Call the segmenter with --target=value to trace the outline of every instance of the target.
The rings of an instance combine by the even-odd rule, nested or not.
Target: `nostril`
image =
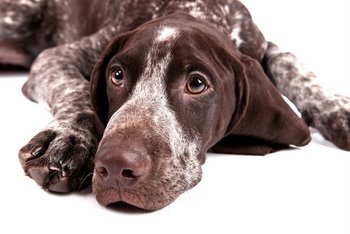
[[[151,166],[152,166],[150,157],[147,153],[147,151],[143,144],[139,147],[136,143],[131,146],[133,147],[126,147],[121,148],[117,147],[113,144],[111,145],[102,143],[99,148],[96,154],[95,167],[94,172],[96,175],[96,179],[95,181],[104,185],[107,186],[122,188],[131,187],[138,185],[139,183],[148,179],[151,171]]]
[[[128,169],[124,169],[122,172],[122,177],[126,179],[135,179],[137,177],[132,170]]]
[[[108,172],[106,168],[102,166],[101,166],[96,169],[96,170],[98,174],[102,177],[106,177],[104,178],[108,177]]]

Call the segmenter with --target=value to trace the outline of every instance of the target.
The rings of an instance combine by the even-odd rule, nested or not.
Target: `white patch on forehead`
[[[179,34],[177,29],[173,27],[167,26],[162,26],[158,31],[158,33],[156,39],[157,42],[162,42],[171,40],[175,39],[178,35]]]

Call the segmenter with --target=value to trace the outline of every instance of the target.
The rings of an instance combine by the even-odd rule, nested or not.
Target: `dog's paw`
[[[19,152],[19,156],[20,162],[26,174],[36,181],[43,188],[53,192],[66,193],[84,188],[91,183],[91,179],[93,168],[93,159],[97,145],[97,137],[85,128],[68,124],[64,122],[53,121],[49,126],[31,139],[28,144],[22,147]]]

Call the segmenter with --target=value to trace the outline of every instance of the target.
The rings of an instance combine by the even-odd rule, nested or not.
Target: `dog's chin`
[[[119,189],[112,187],[101,188],[98,184],[94,188],[94,192],[97,202],[101,205],[106,207],[117,203],[125,203],[132,206],[145,210],[150,211],[155,211],[160,209],[168,205],[174,201],[180,194],[175,195],[175,194],[171,195],[167,194],[166,197],[161,194],[152,194],[152,196],[148,196],[137,191],[132,190],[128,190],[121,192]]]

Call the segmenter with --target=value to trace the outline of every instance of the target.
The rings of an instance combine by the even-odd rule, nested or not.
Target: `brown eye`
[[[186,85],[187,91],[192,94],[199,94],[207,90],[208,87],[204,77],[198,74],[195,74],[191,75]]]
[[[113,84],[118,85],[116,86],[121,86],[124,82],[124,75],[122,69],[120,67],[116,67],[112,69],[110,73],[110,78]]]

